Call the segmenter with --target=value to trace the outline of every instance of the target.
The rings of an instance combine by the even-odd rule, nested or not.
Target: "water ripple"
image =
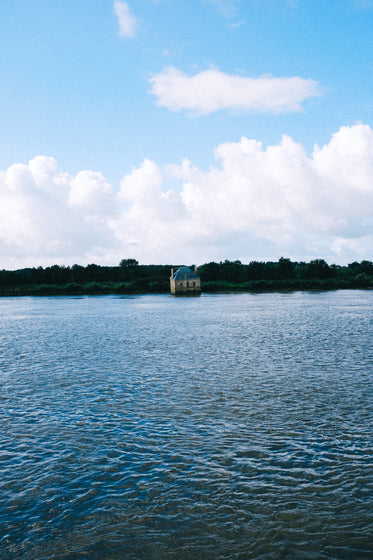
[[[0,475],[0,543],[2,560],[247,559],[369,559],[373,557],[373,475],[372,448],[373,403],[372,394],[373,350],[371,333],[373,292],[337,292],[326,294],[288,294],[205,296],[198,298],[172,298],[167,296],[62,298],[18,298],[0,300]]]

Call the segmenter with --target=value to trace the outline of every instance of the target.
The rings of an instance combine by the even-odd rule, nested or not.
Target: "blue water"
[[[127,297],[0,298],[0,560],[262,559],[373,559],[373,389],[373,291],[340,291],[323,293],[203,295],[199,298],[175,298],[165,295]]]

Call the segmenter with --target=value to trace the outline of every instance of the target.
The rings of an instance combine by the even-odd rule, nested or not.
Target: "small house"
[[[200,278],[197,274],[197,267],[194,267],[194,270],[188,267],[180,267],[174,274],[174,269],[171,269],[170,286],[171,294],[176,295],[189,295],[200,294],[201,290],[201,285]]]

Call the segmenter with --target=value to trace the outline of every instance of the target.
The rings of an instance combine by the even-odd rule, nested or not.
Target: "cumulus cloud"
[[[136,32],[138,24],[136,18],[131,14],[130,9],[127,3],[122,1],[115,1],[113,6],[114,12],[117,17],[119,25],[119,34],[124,37],[133,37]]]
[[[298,77],[287,77],[277,78],[269,76],[263,76],[259,78],[251,78],[227,74],[215,69],[205,70],[193,76],[189,76],[173,67],[168,67],[163,72],[153,75],[149,80],[152,86],[150,91],[157,99],[157,104],[167,108],[172,111],[186,110],[195,115],[203,115],[225,109],[237,111],[242,111],[282,113],[301,111],[303,102],[310,97],[321,95],[318,83],[311,79],[305,79]]]
[[[188,160],[162,168],[148,159],[124,176],[118,191],[114,190],[106,178],[98,172],[83,170],[74,176],[59,170],[55,159],[42,156],[36,157],[27,164],[16,164],[0,174],[0,269],[52,264],[99,263],[115,264],[123,258],[137,258],[141,263],[200,262],[230,258],[248,262],[253,259],[277,259],[284,255],[299,260],[319,258],[342,263],[372,258],[373,236],[373,130],[366,124],[340,128],[325,146],[315,146],[312,154],[307,154],[303,146],[285,135],[278,144],[265,147],[260,141],[243,137],[238,142],[221,144],[215,150],[215,164],[207,171],[202,171]]]
[[[89,259],[91,253],[96,258],[115,242],[110,224],[117,211],[111,186],[99,172],[83,171],[74,176],[59,171],[55,160],[49,157],[39,156],[30,161],[28,165],[14,164],[5,172],[0,173],[0,252],[2,261],[0,268],[41,264],[55,262],[78,262]]]

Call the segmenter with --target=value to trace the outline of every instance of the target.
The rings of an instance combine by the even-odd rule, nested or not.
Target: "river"
[[[166,295],[31,298],[0,298],[0,556],[2,560],[170,560],[372,559],[373,555],[373,389],[373,291],[339,291],[318,293],[222,294],[177,298]]]

